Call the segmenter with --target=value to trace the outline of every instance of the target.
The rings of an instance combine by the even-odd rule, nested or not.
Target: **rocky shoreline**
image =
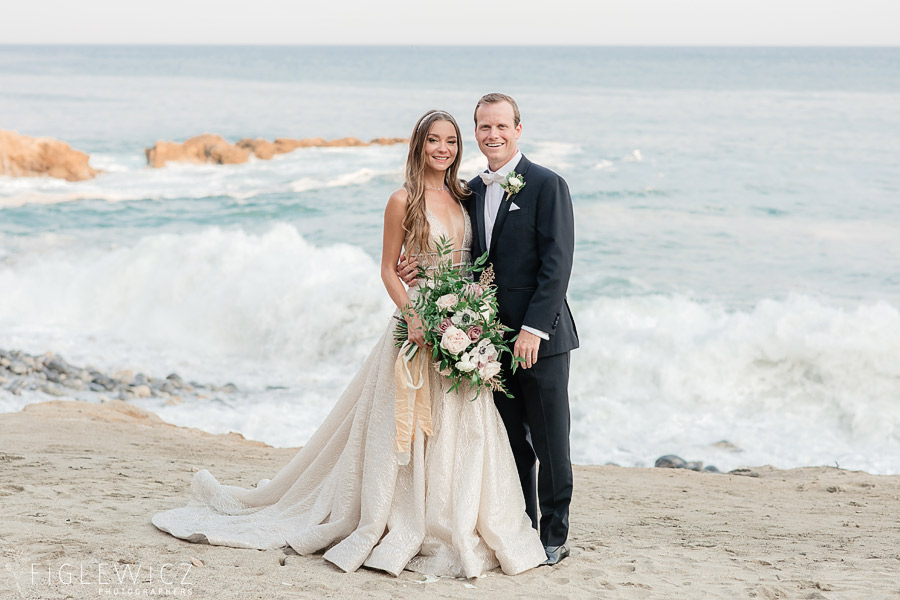
[[[271,142],[260,138],[255,139],[245,138],[232,145],[218,134],[203,134],[188,139],[184,142],[158,141],[153,147],[144,149],[148,166],[155,168],[163,167],[168,162],[177,162],[219,164],[239,164],[246,163],[252,155],[261,160],[269,160],[279,154],[288,153],[300,148],[325,147],[355,147],[375,145],[384,146],[409,142],[408,138],[377,138],[367,142],[351,137],[329,140],[320,137],[298,139],[278,138]]]
[[[252,155],[261,160],[270,160],[276,155],[291,152],[300,148],[323,147],[353,147],[377,145],[381,146],[408,143],[408,138],[388,137],[375,138],[367,142],[351,137],[329,140],[320,137],[298,139],[278,138],[271,142],[261,138],[245,138],[232,145],[220,135],[207,133],[190,138],[183,142],[159,141],[144,150],[148,166],[155,168],[163,167],[168,162],[181,162],[205,164],[246,164]],[[73,181],[83,181],[92,179],[102,172],[89,166],[89,154],[73,149],[63,141],[45,137],[31,137],[7,130],[0,130],[0,176],[23,177],[37,177],[46,176]]]
[[[56,397],[77,397],[93,393],[100,402],[115,399],[126,401],[143,398],[156,397],[162,398],[168,404],[179,404],[186,396],[205,397],[212,393],[224,393],[233,394],[239,390],[232,382],[221,386],[198,383],[193,381],[186,382],[176,373],[172,373],[163,378],[154,377],[128,370],[106,373],[90,366],[82,367],[70,364],[62,357],[51,352],[40,355],[33,355],[17,350],[0,350],[0,388],[15,395],[20,395],[26,391],[34,391]]]
[[[0,347],[0,389],[17,396],[27,392],[35,392],[58,398],[107,402],[114,400],[129,401],[153,397],[159,398],[169,405],[181,404],[186,398],[204,399],[220,393],[234,394],[240,391],[232,382],[221,385],[204,384],[194,381],[187,382],[175,372],[161,378],[126,370],[109,373],[89,366],[83,367],[68,363],[62,356],[49,352],[42,355],[32,355],[20,350],[5,350]],[[666,455],[658,458],[653,465],[657,468],[682,469],[706,473],[721,473],[715,466],[706,465],[701,461],[687,461],[675,455]],[[737,469],[729,473],[740,475],[757,476],[746,469]],[[719,444],[731,444],[722,440]]]

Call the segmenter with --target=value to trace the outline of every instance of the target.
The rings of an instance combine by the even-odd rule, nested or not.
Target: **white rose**
[[[453,307],[458,303],[459,299],[456,294],[445,294],[437,299],[436,302],[437,307],[441,310],[446,310]]]
[[[443,334],[440,346],[452,354],[457,355],[469,346],[471,342],[465,331],[450,325]]]
[[[468,372],[473,370],[477,368],[477,364],[472,360],[472,354],[469,352],[465,352],[460,355],[459,360],[455,365],[457,369],[463,372]]]
[[[477,363],[472,362],[472,358],[469,353],[463,353],[460,358],[460,361],[455,364],[456,368],[460,371],[464,373],[474,371],[477,367]]]
[[[479,374],[483,380],[488,380],[495,376],[500,372],[501,368],[501,363],[497,361],[490,361],[479,370]]]
[[[517,177],[513,176],[515,177],[510,177],[508,180],[508,184],[513,187],[520,187],[522,184],[522,180]]]

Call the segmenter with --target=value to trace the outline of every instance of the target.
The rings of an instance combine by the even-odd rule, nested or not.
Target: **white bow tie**
[[[506,178],[502,175],[498,173],[484,172],[478,174],[486,186],[494,182],[499,183],[503,183]]]

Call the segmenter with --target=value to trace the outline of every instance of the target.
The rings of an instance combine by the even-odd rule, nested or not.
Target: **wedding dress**
[[[520,484],[504,425],[489,394],[472,401],[457,392],[450,392],[448,381],[432,369],[430,379],[434,435],[426,436],[417,425],[406,465],[400,465],[395,452],[395,395],[394,368],[398,353],[393,336],[395,322],[392,318],[382,336],[325,421],[300,451],[270,480],[263,480],[252,490],[220,484],[206,469],[196,473],[191,483],[191,499],[189,505],[156,514],[151,521],[157,528],[188,541],[245,548],[272,549],[289,546],[302,555],[325,549],[324,558],[348,573],[366,565],[396,575],[405,569],[427,574],[474,578],[497,566],[510,576],[535,567],[546,559],[545,551],[526,514]],[[453,254],[468,262],[472,235],[471,222],[464,209],[464,247]],[[449,233],[439,219],[427,210],[432,242]],[[436,263],[436,255],[420,256],[420,264]]]

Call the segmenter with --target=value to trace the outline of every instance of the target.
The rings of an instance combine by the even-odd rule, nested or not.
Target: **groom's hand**
[[[417,283],[418,265],[417,260],[409,261],[405,255],[401,255],[399,258],[397,269],[398,276],[409,288]]]
[[[530,368],[537,362],[540,343],[541,339],[536,335],[523,329],[520,332],[515,343],[513,352],[515,357],[524,358],[524,362],[519,363],[521,368]]]

